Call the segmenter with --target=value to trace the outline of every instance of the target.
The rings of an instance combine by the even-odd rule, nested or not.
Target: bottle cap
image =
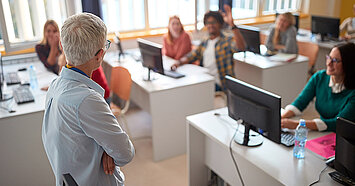
[[[299,121],[299,125],[302,126],[304,126],[305,128],[306,124],[306,123],[304,119],[300,119]]]

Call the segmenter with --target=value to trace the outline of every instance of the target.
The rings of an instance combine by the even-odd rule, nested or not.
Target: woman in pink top
[[[163,47],[162,54],[175,59],[178,60],[191,51],[191,40],[189,35],[185,32],[180,20],[178,16],[173,16],[169,18],[168,32],[164,37]]]

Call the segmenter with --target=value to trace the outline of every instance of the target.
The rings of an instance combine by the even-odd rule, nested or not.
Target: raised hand
[[[233,26],[234,26],[234,24],[232,14],[231,7],[229,5],[225,4],[224,3],[224,7],[225,13],[222,12],[222,17],[223,15],[224,20],[228,25]]]

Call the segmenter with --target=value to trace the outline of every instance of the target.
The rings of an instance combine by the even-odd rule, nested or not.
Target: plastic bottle
[[[33,65],[32,64],[29,68],[29,73],[30,85],[32,89],[33,90],[37,90],[38,88],[38,83],[36,75],[35,69]]]
[[[306,126],[305,120],[304,119],[300,119],[299,124],[296,129],[295,134],[295,143],[293,151],[294,158],[295,157],[300,159],[304,158],[305,154],[305,147],[307,139],[308,130]]]

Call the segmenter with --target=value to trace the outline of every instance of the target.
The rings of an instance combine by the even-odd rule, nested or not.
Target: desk
[[[194,186],[198,186],[207,185],[208,179],[208,173],[211,169],[216,173],[224,180],[231,185],[241,185],[241,183],[229,152],[229,143],[234,133],[236,126],[236,122],[228,116],[227,108],[215,110],[187,117],[188,136],[188,161],[189,185]],[[307,185],[318,179],[319,173],[325,168],[325,162],[306,150],[305,159],[298,160],[292,156],[292,149],[273,142],[264,137],[263,145],[256,147],[247,147],[239,145],[233,142],[232,147],[233,153],[244,181],[245,185],[268,185],[272,186],[281,185],[294,186],[298,185],[302,186]],[[319,185],[340,185],[331,179],[327,173],[334,169],[328,168],[323,173]],[[313,139],[329,133],[318,132],[310,131],[307,139]],[[218,117],[214,115],[215,112],[222,114]]]
[[[310,30],[303,29],[299,29],[298,32],[297,37],[297,41],[300,42],[311,42],[317,44],[319,47],[319,49],[317,57],[315,63],[315,70],[319,70],[327,68],[326,67],[326,65],[325,56],[330,53],[331,49],[335,46],[339,44],[346,43],[343,41],[320,41],[313,35],[312,34]],[[261,33],[265,35],[266,37],[269,35],[269,31],[267,30],[263,30]]]
[[[178,155],[186,153],[186,131],[185,120],[186,116],[202,112],[213,109],[214,101],[214,78],[206,73],[207,69],[194,65],[185,65],[178,68],[178,72],[187,75],[179,79],[175,79],[165,76],[159,74],[153,73],[156,79],[152,81],[144,81],[143,78],[148,73],[146,68],[142,67],[141,63],[129,58],[119,64],[116,60],[117,58],[117,53],[106,53],[104,60],[112,67],[121,65],[129,70],[133,80],[130,98],[136,104],[151,115],[152,127],[153,159],[158,161]],[[175,62],[168,58],[164,58],[164,68],[169,68]]]
[[[233,56],[236,62],[235,65],[235,74],[237,78],[248,83],[271,92],[281,96],[281,103],[282,107],[283,107],[291,103],[303,89],[307,82],[308,57],[303,56],[299,55],[293,62],[279,62],[271,61],[266,57],[247,52],[245,58],[243,53],[237,53]]]
[[[42,132],[42,122],[44,110],[46,92],[39,91],[35,93],[34,92],[35,102],[18,105],[13,102],[13,109],[17,112],[10,113],[3,109],[0,109],[0,147],[1,151],[0,166],[0,185],[55,185],[55,178],[45,152],[42,142],[41,134]],[[56,76],[56,75],[46,70],[42,63],[38,61],[35,53],[33,59],[27,58],[21,61],[15,61],[15,64],[4,65],[4,72],[15,71],[21,67],[35,65],[39,88],[49,84]],[[19,74],[21,78],[28,79],[28,71],[24,71]],[[18,85],[7,86],[10,90]]]

